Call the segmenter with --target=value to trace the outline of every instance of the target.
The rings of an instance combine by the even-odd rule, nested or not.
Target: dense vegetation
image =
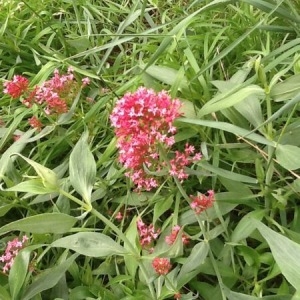
[[[295,300],[300,297],[300,174],[300,122],[299,118],[300,80],[300,2],[291,0],[230,0],[160,1],[45,0],[33,1],[0,0],[0,76],[1,80],[0,135],[0,217],[1,251],[0,300],[78,299],[158,299],[251,300],[260,299]]]

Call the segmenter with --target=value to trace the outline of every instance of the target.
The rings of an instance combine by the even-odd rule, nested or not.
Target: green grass
[[[50,78],[57,67],[62,74],[72,65],[77,81],[88,75],[92,83],[72,98],[72,114],[56,117],[46,116],[38,106],[27,108],[18,100],[1,93],[0,126],[0,218],[1,250],[5,250],[7,241],[24,234],[30,237],[27,247],[18,254],[9,275],[0,273],[0,294],[3,300],[34,299],[127,299],[173,299],[178,291],[183,299],[225,300],[286,299],[295,300],[300,293],[299,170],[300,166],[299,95],[300,7],[298,1],[253,0],[229,1],[100,1],[86,0],[0,1],[0,78],[3,83],[19,73],[29,79],[32,87]],[[125,168],[119,163],[115,137],[109,118],[117,99],[126,93],[135,91],[139,86],[168,91],[173,98],[179,98],[183,103],[183,116],[177,120],[176,148],[182,150],[187,141],[201,151],[204,158],[187,169],[191,175],[183,184],[162,175],[161,186],[150,192],[136,193],[130,180],[124,176]],[[162,230],[153,255],[141,249],[136,227],[138,217]],[[190,209],[188,197],[198,192],[203,193],[211,189],[217,194],[214,206],[198,216]],[[150,266],[154,255],[170,258],[174,269],[166,276],[157,277]],[[189,245],[183,247],[179,238],[172,247],[166,247],[164,238],[177,223],[191,239]],[[27,120],[33,115],[41,116],[45,127],[40,131],[31,130]],[[120,222],[114,217],[127,211],[128,215]],[[14,142],[13,135],[23,135],[22,140]]]

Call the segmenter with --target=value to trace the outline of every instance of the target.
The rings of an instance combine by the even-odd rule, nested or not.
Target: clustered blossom
[[[161,155],[160,147],[166,153],[170,152],[172,146],[175,142],[174,134],[176,133],[176,129],[173,124],[176,118],[182,115],[179,111],[182,103],[177,99],[172,100],[166,91],[156,93],[151,89],[141,87],[135,92],[126,94],[120,99],[117,102],[110,117],[112,125],[115,129],[115,133],[117,138],[117,146],[119,149],[119,160],[125,167],[128,171],[124,174],[131,179],[136,186],[138,190],[144,189],[148,191],[158,186],[158,180],[151,175],[145,169],[155,172],[159,172],[168,167],[170,175],[176,177],[181,180],[186,179],[188,175],[183,168],[192,162],[202,157],[199,153],[195,154],[195,149],[187,144],[184,153],[177,151],[174,158],[170,162],[168,166]]]
[[[171,234],[165,237],[165,241],[168,245],[172,245],[175,241],[181,228],[179,225],[175,225],[172,229]],[[187,235],[184,233],[182,233],[181,239],[183,244],[186,245],[189,243],[189,239]]]
[[[29,80],[26,78],[20,75],[14,75],[12,80],[10,81],[4,82],[3,86],[4,86],[5,89],[2,91],[6,94],[8,94],[13,98],[19,98],[28,88],[29,84]]]
[[[207,195],[203,194],[200,194],[196,196],[192,196],[192,194],[190,197],[192,201],[190,205],[193,210],[194,210],[196,214],[199,214],[208,208],[213,206],[214,200],[215,202],[214,192],[213,190],[209,190],[207,193]]]
[[[41,129],[42,125],[41,121],[36,117],[34,116],[29,119],[28,120],[29,123],[31,127],[35,128],[39,130]]]
[[[139,240],[142,247],[145,248],[151,245],[152,242],[158,238],[160,231],[154,229],[154,225],[152,224],[151,224],[147,226],[140,218],[137,222],[137,227],[140,240]]]
[[[22,97],[22,102],[26,107],[30,107],[34,104],[36,104],[43,107],[44,113],[47,115],[56,115],[68,112],[68,103],[74,98],[80,87],[74,76],[72,68],[69,68],[67,74],[60,75],[58,70],[55,70],[52,78],[46,81],[39,86],[35,86],[33,89],[29,89],[29,81],[24,77],[19,75],[15,75],[12,80],[4,83],[4,93],[9,95],[14,98]],[[35,117],[30,119],[31,122],[29,122],[32,127],[40,129],[41,123]],[[89,77],[82,79],[82,86],[87,86],[90,82]]]
[[[15,258],[19,251],[20,250],[24,247],[24,243],[28,240],[28,238],[25,234],[22,238],[22,240],[20,240],[17,238],[13,239],[13,240],[8,242],[6,247],[5,252],[1,257],[0,255],[0,261],[4,263],[5,263],[2,270],[3,270],[4,273],[8,272],[12,266]]]
[[[152,262],[152,266],[157,274],[162,275],[167,275],[172,267],[172,266],[168,258],[163,258],[155,257]]]

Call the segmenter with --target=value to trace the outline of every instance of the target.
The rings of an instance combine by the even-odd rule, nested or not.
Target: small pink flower
[[[119,211],[116,215],[115,218],[116,220],[120,221],[124,218],[123,214]]]
[[[174,226],[171,232],[171,234],[165,237],[165,240],[168,245],[172,245],[174,243],[181,228],[179,225],[175,225],[177,226]],[[181,238],[184,245],[187,245],[189,243],[189,239],[187,235],[184,233],[182,233],[182,237]]]
[[[28,121],[31,127],[35,128],[39,130],[41,129],[42,125],[41,121],[38,119],[36,119],[38,118],[34,116],[32,117],[28,120]]]
[[[157,274],[162,275],[167,275],[172,267],[172,266],[168,258],[162,258],[156,257],[158,258],[154,258],[152,262],[152,266]]]
[[[86,77],[82,79],[82,82],[83,86],[89,85],[90,83],[90,79],[87,77]]]
[[[3,270],[4,273],[8,272],[12,266],[13,265],[14,259],[18,253],[24,246],[24,245],[28,240],[28,238],[25,234],[22,238],[22,240],[20,240],[17,238],[13,239],[13,240],[8,242],[6,247],[5,252],[1,257],[0,255],[0,261],[4,263],[5,263],[2,270]]]
[[[194,210],[196,214],[199,214],[208,208],[213,206],[214,200],[215,202],[214,191],[212,190],[210,190],[206,193],[209,195],[200,194],[196,196],[192,196],[192,194],[190,197],[192,201],[190,205],[193,210]]]
[[[19,98],[28,88],[29,84],[29,80],[26,78],[20,75],[14,75],[12,80],[10,81],[4,82],[4,84],[3,84],[5,88],[3,92],[6,94],[8,94],[13,98]]]
[[[160,230],[156,230],[155,231],[153,223],[147,226],[140,218],[137,222],[137,226],[138,232],[140,239],[140,243],[143,248],[150,246],[150,245],[153,241],[157,239],[160,232]]]

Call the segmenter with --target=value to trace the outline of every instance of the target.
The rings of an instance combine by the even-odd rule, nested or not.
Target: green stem
[[[209,238],[203,225],[202,221],[199,216],[199,215],[196,214],[196,218],[203,234],[204,240],[204,241],[208,243],[209,251],[209,256],[211,260],[213,267],[219,282],[223,300],[226,300],[226,297],[223,291],[223,283],[222,278],[220,273],[215,259],[209,243]],[[177,186],[182,195],[187,201],[190,205],[191,200],[190,199],[184,190],[178,179],[174,178]]]
[[[139,266],[141,271],[146,279],[148,279],[147,274],[145,267],[142,262],[138,261],[140,260],[140,254],[138,250],[134,248],[134,247],[123,232],[114,224],[108,219],[103,215],[91,206],[80,200],[69,193],[63,190],[60,190],[60,193],[76,203],[88,212],[92,214],[104,223],[112,230],[116,233],[119,238],[123,240],[123,241],[129,249],[131,253],[136,259],[139,263]],[[157,299],[152,283],[147,282],[148,286],[149,289],[153,300]]]

